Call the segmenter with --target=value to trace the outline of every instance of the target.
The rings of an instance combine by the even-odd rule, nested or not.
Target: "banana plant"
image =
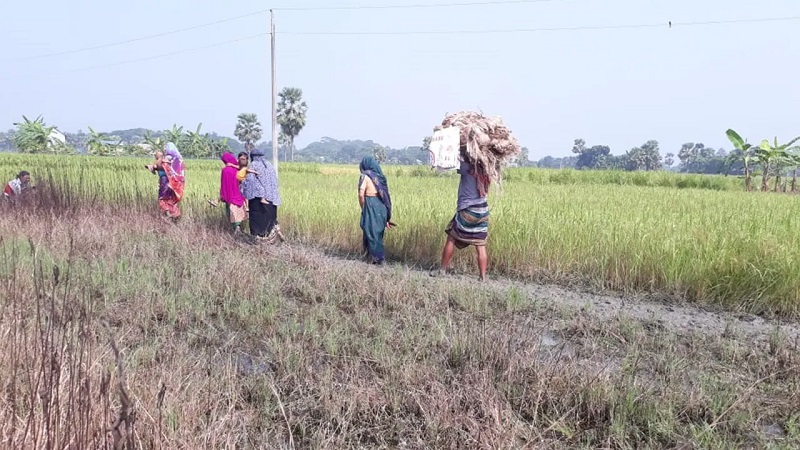
[[[145,143],[149,146],[152,153],[163,150],[166,142],[162,137],[154,137],[151,133],[147,132],[144,138]]]
[[[183,145],[184,138],[183,131],[183,126],[178,127],[175,123],[171,130],[164,130],[163,135],[166,142],[171,142],[175,144],[180,149]]]
[[[746,191],[752,191],[751,180],[751,172],[750,163],[754,162],[755,158],[753,146],[741,137],[738,133],[731,129],[728,129],[726,133],[728,138],[730,141],[739,152],[732,152],[729,158],[731,163],[736,159],[741,159],[743,163],[744,167],[745,183]]]
[[[202,123],[199,123],[195,131],[187,131],[185,135],[184,147],[187,150],[184,152],[185,156],[194,157],[199,157],[207,153],[207,143],[200,131],[202,127]]]
[[[86,146],[87,146],[87,151],[90,155],[101,156],[108,156],[110,153],[109,145],[107,144],[108,138],[105,134],[97,132],[91,127],[88,127],[89,133]]]
[[[47,152],[50,141],[50,136],[55,127],[47,125],[41,116],[37,117],[34,121],[23,116],[24,121],[19,123],[14,123],[18,128],[13,140],[15,146],[21,153],[40,153]]]
[[[765,192],[769,190],[768,184],[770,172],[779,169],[780,165],[788,159],[788,154],[787,150],[793,146],[793,144],[800,140],[800,136],[784,144],[779,144],[776,136],[772,145],[768,140],[764,139],[756,150],[756,156],[763,166],[762,183],[761,190]],[[777,180],[776,181],[776,186],[775,190],[777,191]],[[781,177],[778,173],[777,178]]]
[[[797,180],[798,172],[800,169],[800,146],[796,146],[787,150],[789,161],[793,167],[792,175],[791,188],[791,192],[796,192],[797,186]]]

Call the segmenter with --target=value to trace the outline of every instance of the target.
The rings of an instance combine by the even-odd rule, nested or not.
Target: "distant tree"
[[[376,145],[373,151],[373,157],[380,163],[384,163],[387,159],[387,149],[380,145]]]
[[[108,156],[110,153],[110,149],[107,142],[108,140],[108,136],[104,134],[96,132],[92,127],[88,127],[89,133],[86,143],[87,148],[86,149],[90,155],[99,156]]]
[[[585,140],[581,138],[574,140],[574,144],[572,150],[572,152],[578,155],[579,155],[583,154],[586,149],[585,142]]]
[[[632,148],[627,154],[627,165],[626,169],[630,171],[643,170],[647,171],[660,170],[662,167],[662,158],[659,152],[659,147],[658,142],[654,140],[648,141],[640,147]]]
[[[290,87],[285,87],[278,95],[278,124],[281,128],[281,132],[287,137],[291,156],[291,160],[294,161],[294,140],[306,125],[306,115],[308,111],[308,107],[303,100],[303,92],[300,88]],[[284,160],[286,156],[284,152]]]
[[[283,153],[283,161],[287,161],[287,151],[290,147],[290,140],[288,136],[281,131],[278,136],[278,151]]]
[[[79,130],[75,133],[65,133],[66,141],[72,147],[85,150],[87,146],[87,142],[89,135],[82,130]]]
[[[575,139],[572,152],[578,155],[575,168],[580,169],[605,169],[610,167],[612,157],[610,147],[603,145],[595,145],[588,149],[583,139]]]
[[[294,160],[294,140],[306,124],[308,107],[302,99],[302,89],[291,87],[286,87],[281,91],[279,95],[277,119],[283,133],[288,138],[288,142],[291,154],[291,159]]]
[[[547,156],[536,162],[537,167],[546,168],[558,169],[565,168],[575,168],[577,161],[577,157],[571,157],[555,158],[551,156]]]
[[[673,166],[675,161],[675,154],[670,152],[665,155],[664,161],[664,165],[668,168],[672,167]]]
[[[21,153],[42,153],[47,151],[50,140],[50,136],[55,128],[54,126],[48,126],[40,115],[34,120],[30,120],[23,115],[23,122],[13,124],[18,127],[13,138],[14,145]]]
[[[529,159],[529,151],[527,147],[522,147],[520,153],[516,159],[517,165],[520,167],[524,167],[528,166],[532,163]]]
[[[245,151],[250,153],[254,147],[254,144],[262,138],[262,130],[261,125],[257,118],[257,115],[252,113],[243,113],[238,116],[238,121],[234,133],[237,139],[245,145]]]
[[[423,139],[422,148],[421,146],[421,151],[428,153],[430,150],[430,146],[432,138],[432,136],[425,136]]]
[[[10,129],[6,132],[0,132],[0,150],[12,150],[14,147],[14,137],[17,131]]]

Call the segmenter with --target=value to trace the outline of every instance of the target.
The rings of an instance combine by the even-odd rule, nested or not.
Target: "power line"
[[[436,35],[459,34],[487,34],[510,33],[545,32],[571,31],[615,30],[622,29],[636,29],[690,26],[702,26],[755,23],[787,21],[793,21],[800,20],[800,16],[789,16],[785,17],[741,19],[706,21],[670,22],[661,23],[612,25],[538,28],[495,29],[475,30],[432,30],[370,31],[315,32],[311,31],[307,32],[297,31],[276,32],[276,34],[291,35]]]
[[[495,1],[485,1],[463,2],[445,3],[423,4],[414,4],[404,5],[400,4],[390,5],[365,5],[343,6],[296,7],[273,8],[274,11],[314,11],[337,10],[367,10],[396,9],[406,9],[429,8],[452,7],[484,6],[495,5],[539,3],[558,1],[559,0],[497,0]]]
[[[197,25],[156,34],[138,37],[120,41],[93,46],[33,56],[13,59],[8,61],[15,62],[20,62],[38,59],[68,55],[106,48],[124,45],[137,42],[172,35],[204,28],[228,22],[239,20],[268,12],[270,10],[261,10],[246,14]]]
[[[275,34],[296,35],[395,35],[438,34],[442,35],[451,34],[473,34],[506,33],[541,32],[609,30],[659,28],[663,27],[702,26],[787,21],[800,20],[800,16],[789,16],[785,17],[739,19],[708,21],[698,21],[638,24],[599,26],[588,26],[568,27],[477,30],[426,30],[386,32],[278,32]],[[203,46],[129,60],[106,64],[86,67],[70,70],[63,72],[79,72],[142,62],[174,56],[186,53],[195,52],[262,37],[269,36],[269,32],[223,41]]]
[[[262,33],[225,41],[215,43],[203,46],[180,50],[136,59],[126,60],[113,63],[92,66],[58,72],[50,72],[47,74],[70,73],[79,72],[91,70],[118,66],[165,58],[182,54],[200,51],[240,42],[254,39],[271,35],[269,33]]]

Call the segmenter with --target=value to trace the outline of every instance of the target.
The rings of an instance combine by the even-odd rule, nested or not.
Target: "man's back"
[[[462,160],[460,167],[457,171],[460,175],[460,181],[458,191],[458,201],[457,210],[462,210],[472,206],[481,204],[486,202],[486,198],[480,195],[477,183],[477,179],[474,174],[474,167],[470,164]]]

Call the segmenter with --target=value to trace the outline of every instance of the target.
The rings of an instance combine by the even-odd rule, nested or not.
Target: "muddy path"
[[[382,267],[366,264],[357,257],[331,253],[309,246],[293,242],[287,242],[275,247],[261,250],[277,257],[301,254],[327,264],[335,264],[351,270],[366,272],[384,271],[395,277],[415,280],[422,283],[449,283],[464,287],[473,287],[501,293],[514,289],[530,301],[543,306],[559,308],[589,315],[600,320],[619,318],[629,318],[672,333],[730,337],[745,341],[767,341],[778,332],[795,343],[800,343],[800,323],[790,320],[766,318],[748,314],[684,302],[679,299],[665,300],[646,294],[594,293],[557,285],[531,283],[493,276],[485,283],[481,283],[474,274],[456,274],[433,278],[427,270],[399,263],[388,263]]]

